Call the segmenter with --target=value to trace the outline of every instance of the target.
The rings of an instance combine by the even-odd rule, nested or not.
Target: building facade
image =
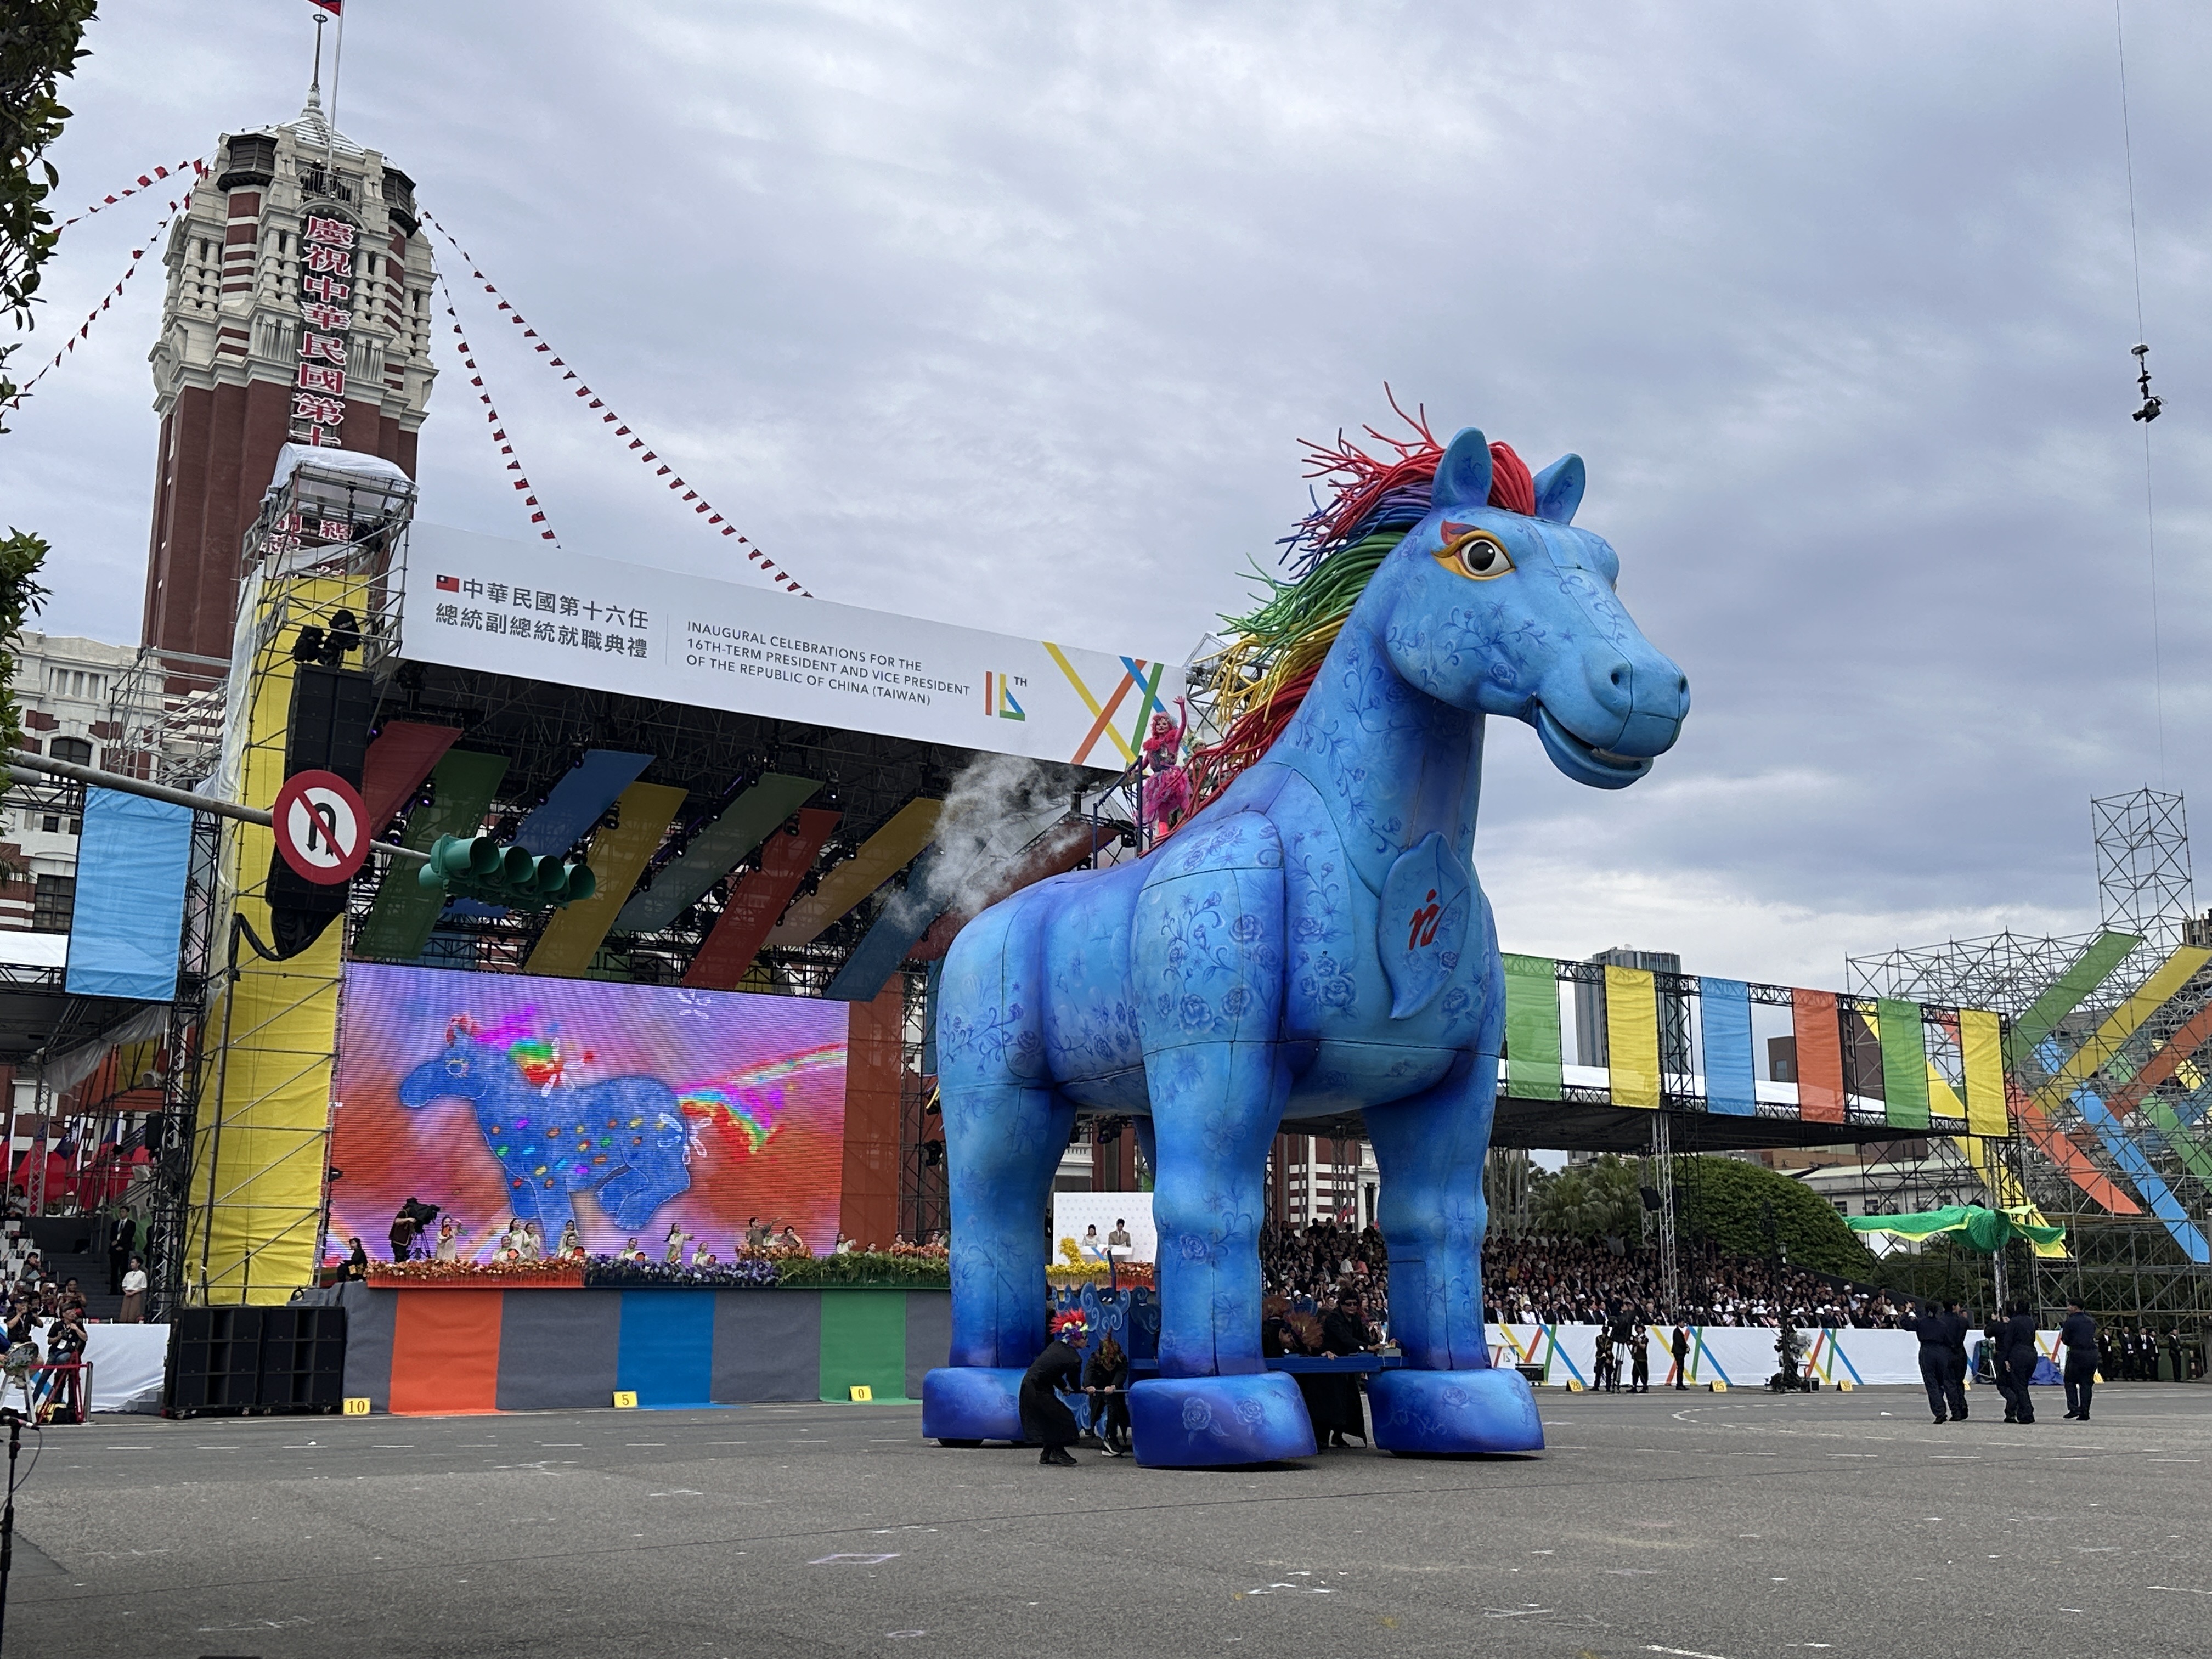
[[[240,580],[241,538],[255,520],[282,447],[288,442],[335,446],[377,454],[414,473],[417,438],[433,382],[430,317],[434,266],[407,175],[328,126],[315,88],[295,121],[225,137],[169,236],[162,324],[150,357],[161,431],[141,641],[166,653],[227,660]]]
[[[100,766],[108,743],[118,735],[111,724],[112,699],[138,656],[134,647],[26,630],[12,647],[17,665],[15,688],[27,750],[60,760]],[[21,772],[0,800],[0,854],[19,873],[0,885],[0,929],[67,933],[72,918],[82,809],[81,787]]]

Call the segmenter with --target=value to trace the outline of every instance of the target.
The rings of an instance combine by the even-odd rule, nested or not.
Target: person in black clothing
[[[2005,1420],[2026,1425],[2034,1423],[2031,1385],[2039,1353],[2036,1344],[2036,1322],[2026,1302],[2016,1302],[2000,1328],[1997,1359],[2001,1389],[2008,1404]]]
[[[1954,1299],[1945,1302],[1943,1314],[1948,1330],[1947,1369],[1945,1390],[1949,1418],[1954,1421],[1966,1421],[1968,1412],[1965,1385],[1969,1366],[1966,1343],[1972,1328],[1959,1301]]]
[[[1690,1334],[1685,1326],[1678,1322],[1673,1328],[1671,1338],[1671,1350],[1674,1361],[1674,1387],[1678,1390],[1687,1389],[1686,1376],[1691,1343]]]
[[[1072,1412],[1058,1397],[1059,1390],[1080,1391],[1083,1362],[1082,1349],[1088,1344],[1088,1326],[1079,1310],[1057,1316],[1053,1322],[1053,1340],[1027,1370],[1019,1386],[1018,1406],[1025,1443],[1041,1444],[1040,1465],[1073,1467],[1076,1462],[1066,1449],[1076,1442],[1080,1433]]]
[[[1631,1393],[1648,1393],[1650,1386],[1650,1341],[1648,1331],[1639,1325],[1630,1340],[1632,1359],[1631,1367]]]
[[[1093,1421],[1105,1456],[1120,1457],[1128,1454],[1129,1422],[1125,1395],[1130,1373],[1127,1354],[1110,1334],[1104,1336],[1084,1370],[1083,1381],[1085,1393],[1093,1396],[1096,1411]]]
[[[2071,1301],[2059,1334],[2065,1353],[2063,1375],[2067,1406],[2067,1419],[2088,1422],[2099,1358],[2097,1324],[2078,1301]]]
[[[1299,1377],[1319,1449],[1348,1448],[1347,1435],[1368,1444],[1368,1434],[1358,1375],[1347,1372],[1302,1373]],[[1368,1352],[1373,1344],[1358,1293],[1347,1292],[1322,1318],[1322,1348],[1323,1358],[1349,1357]]]
[[[128,1267],[135,1241],[135,1229],[131,1218],[126,1216],[115,1223],[107,1254],[110,1296],[122,1295],[122,1279]]]
[[[1948,1396],[1951,1385],[1951,1349],[1953,1335],[1950,1316],[1925,1307],[1900,1321],[1900,1328],[1914,1331],[1918,1338],[1917,1363],[1935,1424],[1941,1425],[1949,1421]]]

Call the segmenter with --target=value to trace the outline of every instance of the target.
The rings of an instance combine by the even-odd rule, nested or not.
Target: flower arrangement
[[[949,1288],[949,1255],[945,1250],[909,1246],[902,1249],[848,1252],[819,1257],[797,1256],[778,1262],[778,1285],[791,1288],[866,1286],[907,1288]]]
[[[779,1281],[776,1266],[761,1257],[749,1256],[732,1262],[678,1266],[618,1258],[595,1258],[584,1271],[582,1283],[588,1288],[755,1289],[772,1287]]]
[[[412,1260],[398,1262],[372,1262],[367,1279],[370,1286],[389,1288],[417,1287],[583,1288],[586,1281],[586,1264],[573,1259],[527,1261],[505,1257],[487,1262],[427,1260]]]

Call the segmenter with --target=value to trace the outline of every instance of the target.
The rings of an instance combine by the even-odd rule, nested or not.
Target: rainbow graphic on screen
[[[454,1255],[473,1258],[516,1221],[537,1225],[550,1248],[573,1224],[587,1250],[709,1249],[726,1260],[751,1220],[787,1224],[823,1249],[835,1238],[841,1190],[848,1009],[811,1000],[353,963],[349,966],[332,1121],[332,1229],[338,1242],[357,1236],[378,1255],[398,1206],[411,1196],[441,1211],[428,1245],[453,1222]]]

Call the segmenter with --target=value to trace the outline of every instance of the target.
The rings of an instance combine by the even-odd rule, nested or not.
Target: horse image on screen
[[[355,963],[348,969],[332,1125],[331,1231],[340,1240],[358,1236],[380,1256],[397,1210],[410,1198],[441,1212],[420,1247],[432,1253],[450,1221],[454,1260],[483,1260],[514,1223],[533,1224],[550,1250],[571,1226],[587,1252],[611,1255],[635,1240],[657,1261],[675,1243],[687,1261],[702,1247],[727,1261],[752,1220],[789,1226],[817,1251],[833,1243],[838,1221],[847,1051],[847,1006],[819,1000]]]

